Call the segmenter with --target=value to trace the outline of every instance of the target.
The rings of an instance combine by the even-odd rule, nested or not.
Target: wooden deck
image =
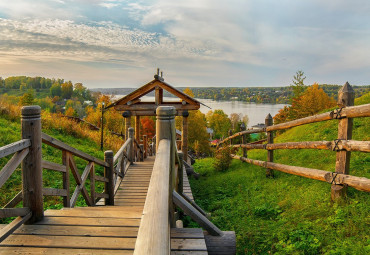
[[[145,162],[138,162],[130,167],[115,196],[115,206],[104,206],[77,208],[65,208],[61,210],[47,210],[43,220],[33,225],[24,225],[0,244],[0,255],[11,254],[133,254],[137,235],[154,162],[154,157],[148,157]],[[208,254],[202,229],[171,229],[171,254],[177,255],[182,254],[192,254],[203,255]]]

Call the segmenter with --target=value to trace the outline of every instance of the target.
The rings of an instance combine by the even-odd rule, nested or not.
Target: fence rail
[[[347,82],[338,93],[338,108],[332,111],[287,122],[273,125],[271,115],[267,116],[265,121],[266,127],[254,130],[242,131],[228,137],[219,143],[218,150],[222,150],[226,147],[231,147],[233,152],[238,148],[242,148],[247,150],[258,149],[267,150],[268,154],[267,161],[254,160],[246,157],[242,157],[232,154],[232,158],[241,160],[245,162],[266,168],[266,176],[273,176],[272,170],[276,170],[317,180],[332,183],[331,196],[333,200],[345,195],[346,187],[350,186],[358,190],[370,192],[370,179],[349,175],[350,156],[352,151],[366,152],[370,152],[370,141],[361,141],[351,140],[352,134],[353,118],[364,117],[370,117],[370,104],[354,106],[354,91]],[[279,149],[313,149],[330,150],[335,151],[337,155],[335,172],[326,171],[301,167],[284,165],[283,164],[273,163],[273,151]],[[338,139],[331,141],[315,141],[274,143],[273,136],[274,131],[286,129],[312,123],[324,121],[338,119]],[[247,134],[263,132],[267,132],[267,144],[232,144],[232,139]]]

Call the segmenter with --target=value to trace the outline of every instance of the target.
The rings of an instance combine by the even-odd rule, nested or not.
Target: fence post
[[[162,139],[167,139],[171,140],[170,163],[170,179],[169,202],[169,211],[171,227],[175,227],[175,219],[174,214],[175,210],[172,197],[172,192],[175,188],[175,184],[176,182],[175,178],[176,174],[174,173],[175,169],[175,160],[176,140],[175,119],[176,109],[172,106],[161,106],[156,109],[157,120],[156,121],[156,149],[158,149],[159,143]]]
[[[22,139],[31,139],[31,145],[29,148],[29,152],[22,162],[22,166],[23,202],[23,206],[29,208],[32,212],[32,217],[27,222],[27,224],[31,224],[42,219],[44,215],[43,200],[42,166],[42,150],[41,127],[41,108],[38,106],[26,106],[22,108],[22,117],[21,121],[22,129]]]
[[[347,81],[344,86],[339,90],[338,95],[338,100],[337,105],[341,108],[354,105],[354,100],[355,94],[353,89]],[[344,151],[337,151],[336,156],[336,163],[335,172],[343,174],[349,174],[350,159],[351,153],[350,151]],[[348,140],[352,139],[352,135],[353,119],[351,118],[343,118],[339,119],[338,126],[338,140]],[[336,185],[334,179],[333,183],[334,183],[331,187],[331,199],[335,200],[346,195],[347,185]],[[338,114],[336,118],[340,118],[340,114]]]
[[[134,128],[130,127],[128,130],[128,137],[132,139],[131,140],[129,148],[129,154],[128,152],[129,159],[132,165],[133,164],[135,160],[134,143]]]
[[[144,158],[147,158],[148,154],[148,140],[147,135],[143,135],[144,152]]]
[[[109,151],[105,151],[104,156],[104,161],[110,166],[106,167],[105,166],[104,176],[110,181],[106,182],[105,183],[105,194],[106,192],[109,196],[109,198],[107,199],[105,199],[105,205],[114,205],[114,172],[113,155],[113,151],[111,150],[107,150]]]
[[[271,115],[272,114],[268,114],[265,119],[265,124],[266,128],[273,125],[273,119]],[[273,133],[272,131],[270,132],[266,132],[267,134],[267,144],[273,144]],[[267,153],[267,161],[269,162],[273,162],[273,150],[268,150]],[[272,169],[266,168],[266,177],[274,177],[274,174]]]
[[[246,126],[244,122],[242,122],[240,126],[240,130],[241,132],[246,130]],[[244,134],[243,133],[242,138],[241,144],[246,144],[246,135]],[[242,148],[243,153],[243,157],[246,158],[247,158],[247,152],[246,148]]]

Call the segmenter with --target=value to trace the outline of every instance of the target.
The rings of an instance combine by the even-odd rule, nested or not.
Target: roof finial
[[[160,68],[157,68],[157,74],[159,77]]]
[[[163,78],[163,71],[161,71],[161,78]]]

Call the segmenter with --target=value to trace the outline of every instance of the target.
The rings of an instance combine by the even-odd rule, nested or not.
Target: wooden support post
[[[355,94],[353,89],[347,81],[346,84],[339,90],[338,95],[338,105],[340,108],[344,108],[348,106],[354,106],[354,100]],[[336,158],[336,163],[335,172],[343,174],[349,174],[350,159],[351,153],[350,151],[337,151]],[[352,140],[352,135],[353,119],[351,118],[343,118],[339,119],[338,128],[338,140]],[[346,195],[346,191],[347,187],[344,185],[336,185],[334,179],[333,183],[334,183],[331,187],[331,199],[335,200]],[[340,118],[339,114],[337,118]]]
[[[148,140],[147,135],[143,135],[143,139],[144,151],[144,158],[147,158],[148,154]]]
[[[139,153],[140,161],[143,162],[144,160],[144,145],[142,144],[139,145],[140,148]]]
[[[184,182],[183,175],[183,167],[184,153],[181,151],[178,152],[179,161],[178,176],[178,193],[182,195],[183,193],[183,180]]]
[[[271,115],[272,114],[268,114],[265,119],[265,125],[266,127],[274,125],[273,124],[273,119]],[[269,132],[267,132],[267,144],[272,144],[273,142],[273,132],[271,131]],[[267,153],[267,161],[269,162],[273,162],[273,150],[268,150]],[[272,169],[267,168],[266,171],[266,177],[274,177],[274,174]]]
[[[159,143],[162,139],[166,139],[171,140],[170,163],[170,188],[169,193],[170,195],[175,188],[176,179],[175,178],[176,174],[174,173],[175,169],[175,159],[176,141],[175,118],[176,111],[174,107],[170,106],[159,106],[156,111],[157,118],[156,123],[156,146],[158,150]],[[169,206],[170,222],[172,228],[176,226],[174,215],[175,210],[171,194],[169,197]]]
[[[184,160],[187,161],[188,155],[188,119],[189,113],[188,111],[184,111],[182,115],[182,134],[181,151],[183,152],[184,156]]]
[[[96,201],[95,186],[95,165],[94,162],[90,170],[90,186],[91,200],[93,205],[95,205],[96,204],[95,199]]]
[[[140,116],[135,116],[135,138],[138,143],[140,143]]]
[[[104,156],[104,161],[110,166],[106,167],[105,166],[104,176],[110,181],[106,182],[105,183],[105,194],[106,192],[109,196],[109,199],[105,199],[105,205],[114,205],[114,185],[115,187],[114,180],[114,170],[113,157],[114,155],[112,150],[107,150],[109,151],[105,151]]]
[[[162,89],[158,87],[156,87],[155,90],[155,104],[157,105],[161,105],[163,102],[163,89]]]
[[[63,197],[63,206],[66,207],[70,207],[70,186],[69,167],[69,161],[70,153],[66,152],[68,151],[63,150],[62,153],[62,162],[65,167],[66,167],[66,171],[64,172],[63,173],[63,189],[65,189],[67,194],[67,196]]]
[[[129,139],[128,138],[128,131],[131,126],[131,113],[130,111],[127,111],[123,112],[122,116],[124,117],[125,121],[125,140]]]
[[[22,117],[21,121],[22,129],[22,139],[30,139],[31,145],[29,148],[29,152],[22,162],[23,203],[23,207],[28,207],[32,212],[32,217],[25,223],[31,224],[42,219],[44,215],[43,200],[42,166],[42,151],[41,128],[41,108],[38,106],[26,106],[22,108]]]
[[[134,128],[130,127],[128,130],[128,137],[132,139],[131,140],[129,147],[129,154],[128,152],[129,159],[132,165],[134,163],[135,159],[134,141]]]

